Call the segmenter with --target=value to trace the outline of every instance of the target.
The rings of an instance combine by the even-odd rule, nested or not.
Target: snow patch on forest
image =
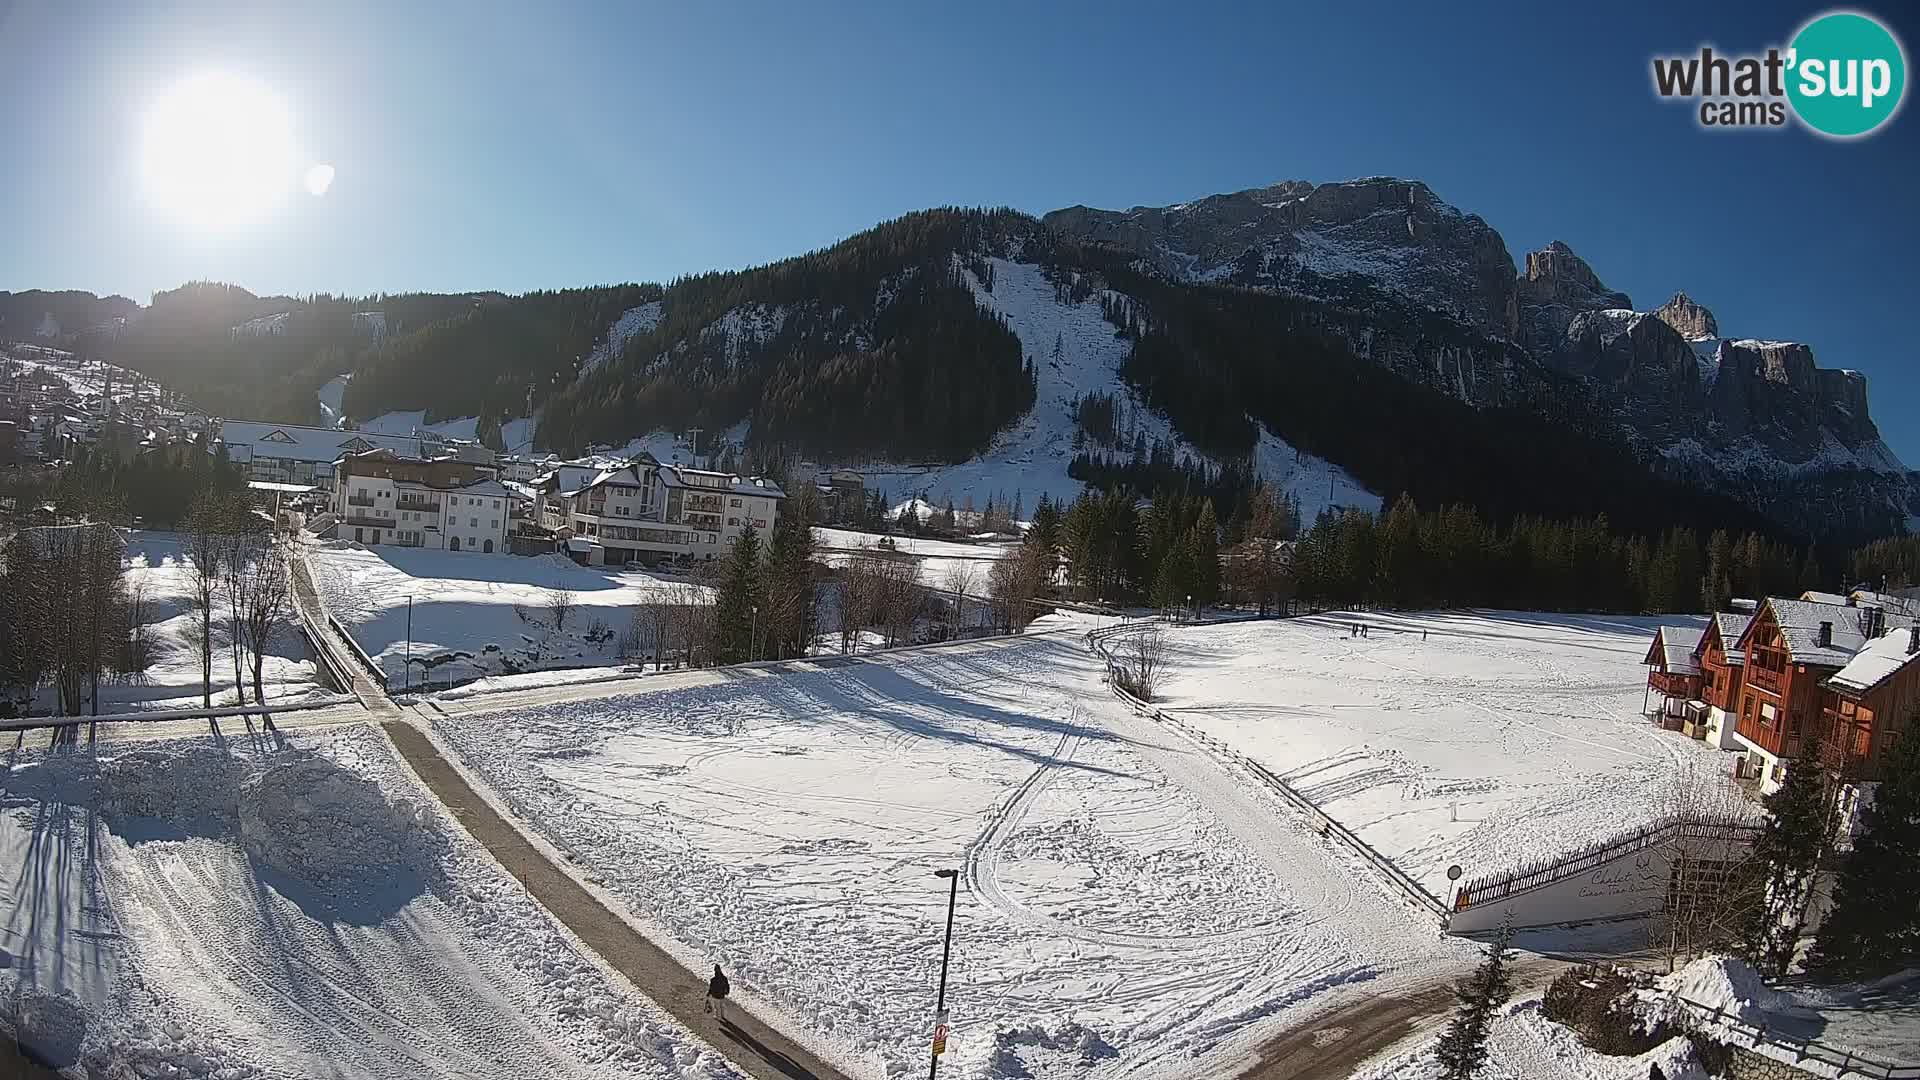
[[[652,301],[627,310],[613,323],[605,336],[596,343],[581,366],[580,377],[584,377],[618,357],[633,338],[654,331],[661,319],[664,305],[662,301]]]

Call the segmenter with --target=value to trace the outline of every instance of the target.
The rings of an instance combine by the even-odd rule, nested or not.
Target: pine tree
[[[1445,1080],[1470,1080],[1487,1058],[1487,1034],[1494,1011],[1508,1000],[1512,993],[1506,966],[1512,957],[1510,946],[1513,930],[1510,920],[1502,926],[1486,957],[1471,975],[1456,986],[1458,1005],[1454,1019],[1439,1042],[1437,1053]]]
[[[1823,975],[1839,978],[1870,978],[1920,964],[1920,732],[1910,728],[1891,750],[1885,773],[1861,819],[1862,829],[1840,874],[1833,907],[1821,925],[1807,968]]]
[[[777,517],[771,530],[761,581],[759,616],[760,653],[779,659],[803,654],[815,631],[814,588],[811,563],[813,552],[812,529],[800,512]]]
[[[1799,749],[1780,788],[1762,799],[1769,818],[1751,854],[1764,879],[1764,902],[1756,905],[1742,927],[1742,950],[1747,960],[1762,974],[1776,979],[1786,974],[1796,953],[1811,883],[1830,839],[1832,799],[1828,777],[1822,763],[1818,739],[1810,728],[1803,732]]]
[[[1731,566],[1732,544],[1726,530],[1717,530],[1710,536],[1707,552],[1707,566],[1702,585],[1702,598],[1703,610],[1709,615],[1727,610],[1731,596]]]
[[[1219,526],[1212,499],[1202,498],[1199,515],[1192,529],[1189,545],[1192,568],[1191,594],[1196,607],[1203,608],[1213,605],[1219,598],[1221,575]]]
[[[736,663],[754,659],[757,615],[760,544],[757,532],[749,525],[736,539],[730,549],[716,599],[717,655],[720,663]]]

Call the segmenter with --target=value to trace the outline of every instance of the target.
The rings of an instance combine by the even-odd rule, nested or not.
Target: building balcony
[[[375,506],[375,500],[370,497],[363,498],[355,496],[349,496],[346,500],[347,505],[357,507],[371,507]]]
[[[718,513],[724,509],[724,500],[721,496],[713,495],[689,495],[684,498],[683,507],[688,512],[709,512]]]
[[[1654,671],[1649,674],[1648,684],[1656,691],[1669,697],[1687,699],[1695,698],[1699,695],[1701,683],[1698,675]]]
[[[350,512],[339,519],[342,524],[351,526],[372,527],[386,529],[396,528],[396,524],[392,519],[378,518],[371,515],[358,515]]]
[[[1762,666],[1754,665],[1745,674],[1746,683],[1777,696],[1781,694],[1786,680],[1785,672],[1778,672]]]
[[[442,504],[436,502],[432,503],[416,502],[402,500],[396,503],[396,509],[414,512],[424,512],[438,515],[442,509]]]

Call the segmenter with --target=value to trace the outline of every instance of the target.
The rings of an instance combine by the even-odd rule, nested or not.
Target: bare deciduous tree
[[[1145,629],[1124,635],[1120,653],[1122,687],[1143,701],[1154,701],[1165,670],[1170,651],[1168,639],[1159,626],[1150,626]]]
[[[959,638],[965,631],[968,611],[972,596],[977,589],[980,575],[977,565],[971,561],[962,560],[954,563],[948,570],[943,583],[944,590],[948,593],[946,611],[946,637]]]
[[[237,585],[239,591],[240,631],[245,649],[250,657],[251,678],[256,702],[264,703],[263,674],[265,658],[273,642],[292,619],[293,603],[285,537],[276,534],[253,546]]]
[[[577,593],[564,585],[559,585],[547,590],[547,597],[545,603],[546,612],[552,629],[557,632],[564,630],[566,621],[577,604]]]
[[[216,644],[214,629],[224,582],[223,569],[228,537],[220,519],[220,508],[212,495],[203,493],[189,511],[181,537],[182,548],[190,570],[188,606],[194,621],[182,632],[186,644],[193,649],[200,662],[203,691],[203,708],[212,706],[211,687]]]

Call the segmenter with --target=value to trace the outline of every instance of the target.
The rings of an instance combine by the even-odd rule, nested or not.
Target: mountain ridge
[[[300,340],[225,341],[187,365],[149,347],[158,320],[141,313],[95,345],[133,368],[174,367],[200,382],[265,382],[229,396],[237,408],[253,394],[288,420],[317,420],[315,389],[350,371],[344,411],[360,419],[399,409],[499,423],[537,406],[544,445],[563,450],[623,442],[661,427],[736,431],[763,452],[882,463],[940,459],[939,479],[969,460],[987,461],[1036,407],[1064,416],[1039,390],[1053,343],[1025,340],[992,298],[995,272],[1041,273],[1061,310],[1097,302],[1120,353],[1079,335],[1080,346],[1108,356],[1106,382],[1077,392],[1158,416],[1151,438],[1126,448],[1049,443],[1049,454],[1159,461],[1154,445],[1213,469],[1280,468],[1290,453],[1337,489],[1333,468],[1359,466],[1352,494],[1417,490],[1428,500],[1476,496],[1519,511],[1529,500],[1433,476],[1268,395],[1290,392],[1346,402],[1351,425],[1376,430],[1370,400],[1439,417],[1443,398],[1470,409],[1443,424],[1465,471],[1499,439],[1470,432],[1507,422],[1553,442],[1587,445],[1626,476],[1644,471],[1704,494],[1726,493],[1796,534],[1886,535],[1920,514],[1920,482],[1879,439],[1859,373],[1819,367],[1805,344],[1723,336],[1710,311],[1682,293],[1646,313],[1559,240],[1515,263],[1497,229],[1412,180],[1375,176],[1327,185],[1294,180],[1169,206],[1110,211],[1076,205],[1036,217],[1014,211],[929,210],[884,223],[828,248],[742,271],[698,275],[663,286],[615,286],[513,297],[477,293],[289,303]],[[202,338],[231,333],[265,301],[214,296]],[[347,336],[346,313],[361,302],[386,310],[391,331],[375,342]],[[1425,450],[1416,424],[1377,437],[1416,456]],[[1410,396],[1366,373],[1376,368],[1419,390]],[[1293,359],[1278,369],[1260,355],[1276,348]],[[1178,356],[1213,384],[1179,375]],[[476,370],[474,349],[498,351]],[[1542,493],[1532,504],[1572,505]]]

